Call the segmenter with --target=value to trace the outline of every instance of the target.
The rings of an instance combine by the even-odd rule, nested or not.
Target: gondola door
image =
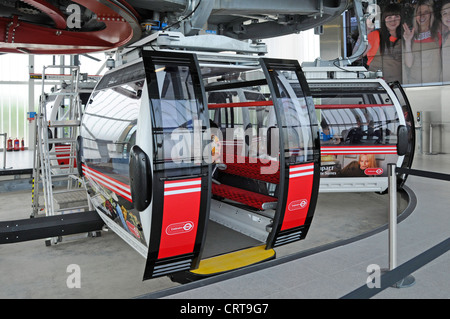
[[[404,155],[404,159],[401,167],[410,169],[412,166],[415,148],[415,131],[414,118],[412,110],[406,94],[403,89],[401,85],[398,81],[394,81],[396,82],[389,83],[390,88],[392,89],[398,100],[401,106],[407,130],[407,145],[406,152]],[[403,186],[407,178],[407,174],[399,175],[399,187]]]
[[[191,269],[195,269],[198,265],[208,217],[211,185],[209,180],[210,166],[202,159],[204,147],[203,134],[208,127],[206,106],[204,102],[204,91],[198,71],[198,62],[195,55],[184,53],[144,51],[143,55],[149,95],[152,132],[148,133],[153,140],[152,169],[153,206],[151,214],[151,230],[144,279],[153,278]]]
[[[272,95],[278,124],[274,131],[278,131],[279,155],[280,163],[280,182],[278,192],[279,203],[276,210],[273,226],[267,242],[267,248],[275,247],[299,240],[305,237],[312,221],[317,199],[319,186],[320,154],[320,147],[316,116],[314,107],[307,83],[300,66],[296,60],[290,60],[262,59],[262,64]],[[295,82],[295,87],[291,84]]]

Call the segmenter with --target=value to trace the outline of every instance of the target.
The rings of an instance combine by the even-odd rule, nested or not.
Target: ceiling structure
[[[177,31],[186,36],[193,36],[204,33],[221,35],[240,40],[254,40],[275,37],[298,32],[319,26],[339,15],[349,7],[351,0],[257,0],[109,0],[0,0],[0,52],[7,53],[42,54],[76,54],[112,50],[129,45],[156,31]]]

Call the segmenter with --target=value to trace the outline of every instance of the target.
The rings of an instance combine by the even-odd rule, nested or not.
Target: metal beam
[[[52,237],[65,236],[75,234],[101,230],[104,224],[103,220],[100,217],[95,211],[87,211],[89,212],[72,213],[68,214],[33,218],[0,222],[0,244],[4,244],[21,242],[40,239],[44,239]]]

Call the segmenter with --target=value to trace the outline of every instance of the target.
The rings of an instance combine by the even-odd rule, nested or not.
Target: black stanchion
[[[367,299],[372,297],[389,287],[391,287],[410,274],[414,272],[433,260],[444,254],[450,250],[450,237],[438,244],[398,267],[382,275],[380,281],[381,284],[380,288],[369,288],[366,284],[344,296],[340,299]]]
[[[389,205],[389,270],[384,270],[384,272],[391,271],[397,267],[397,184],[396,169],[396,165],[391,163],[392,164],[388,164],[388,178],[389,200],[390,204]],[[415,277],[408,275],[399,281],[394,284],[393,287],[400,288],[404,288],[412,286],[415,282]]]
[[[415,283],[415,279],[410,274],[436,258],[450,250],[450,237],[437,245],[398,267],[396,265],[397,242],[396,239],[397,213],[397,204],[396,173],[413,175],[428,178],[450,181],[450,175],[441,173],[431,172],[413,169],[399,168],[394,164],[388,164],[389,194],[390,203],[389,206],[389,269],[384,271],[380,281],[382,284],[380,288],[370,288],[366,285],[359,288],[340,298],[343,299],[369,299],[388,287],[394,287],[398,288],[409,287]]]

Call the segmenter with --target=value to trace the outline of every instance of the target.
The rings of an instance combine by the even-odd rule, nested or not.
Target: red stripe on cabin
[[[359,108],[378,107],[392,107],[395,105],[391,104],[328,104],[330,105],[322,104],[315,104],[315,108],[318,109],[335,109],[354,108]]]
[[[273,101],[254,101],[250,102],[244,102],[228,103],[224,103],[208,104],[208,109],[224,108],[241,107],[263,106],[269,106],[273,105]]]

